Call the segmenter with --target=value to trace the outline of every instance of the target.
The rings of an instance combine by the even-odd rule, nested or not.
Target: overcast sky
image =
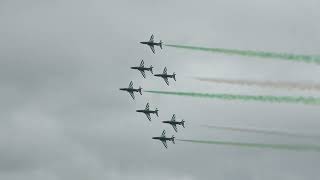
[[[165,149],[159,141],[152,140],[151,136],[159,136],[164,128],[169,136],[174,135],[178,138],[268,143],[318,143],[314,140],[260,135],[204,129],[201,124],[241,127],[247,127],[304,133],[320,133],[320,107],[292,104],[274,104],[254,102],[227,101],[168,96],[144,93],[142,97],[136,93],[136,102],[127,93],[119,91],[119,87],[127,87],[130,81],[134,81],[134,87],[140,86],[148,90],[188,91],[245,94],[291,95],[320,96],[320,92],[277,90],[265,88],[234,86],[195,81],[192,76],[220,78],[320,83],[320,66],[279,60],[229,56],[164,47],[161,51],[157,46],[155,56],[149,48],[137,42],[148,39],[152,33],[155,39],[174,44],[199,45],[208,47],[231,48],[307,54],[320,54],[319,0],[244,0],[240,1],[224,0],[191,1],[179,0],[144,1],[81,0],[0,0],[0,180],[74,180],[173,179],[196,180],[201,179],[248,180],[302,180],[319,178],[320,154],[315,152],[297,152],[192,144],[184,142],[168,143],[169,148]],[[171,82],[169,87],[160,79],[147,74],[147,79],[143,79],[140,73],[128,68],[139,64],[143,58],[146,66],[153,65],[156,73],[161,72],[166,65],[169,73],[176,72],[177,82]],[[170,119],[174,112],[178,119],[186,119],[186,128],[175,133],[171,127],[160,122]],[[135,109],[144,108],[148,101],[152,108],[159,108],[159,118],[154,117],[150,123],[143,114],[136,114]]]

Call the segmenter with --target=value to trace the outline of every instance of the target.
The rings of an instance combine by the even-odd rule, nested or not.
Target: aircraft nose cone
[[[155,139],[155,137],[152,137],[152,139]]]

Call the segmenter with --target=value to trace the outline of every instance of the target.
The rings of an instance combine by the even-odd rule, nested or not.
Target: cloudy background
[[[71,180],[92,179],[96,180],[149,179],[183,179],[268,180],[272,179],[291,180],[314,179],[319,178],[320,154],[315,152],[297,152],[204,145],[179,142],[165,149],[160,142],[150,139],[166,129],[168,136],[173,134],[179,138],[270,143],[318,143],[314,140],[268,136],[204,129],[201,124],[267,129],[306,133],[319,133],[320,107],[291,104],[275,104],[252,102],[227,102],[220,100],[167,96],[152,94],[136,95],[136,102],[127,93],[118,91],[118,87],[127,87],[130,81],[149,90],[175,90],[243,94],[256,94],[320,96],[320,92],[313,92],[266,89],[214,84],[192,80],[193,76],[207,77],[320,83],[320,65],[297,63],[279,60],[227,56],[165,47],[161,52],[157,47],[155,56],[148,48],[137,42],[147,40],[153,32],[156,40],[172,43],[226,48],[247,49],[308,54],[319,54],[320,30],[319,0],[245,0],[241,1],[221,0],[194,1],[172,0],[151,1],[71,0],[19,0],[0,0],[0,180],[55,180],[66,179]],[[161,72],[166,65],[169,73],[177,72],[177,81],[168,86],[161,80],[148,74],[144,80],[139,72],[129,70],[130,66],[139,65],[142,58],[147,66],[153,65],[156,72]],[[175,133],[170,126],[161,124],[159,120],[169,120],[173,113],[187,121],[186,128]],[[159,107],[159,116],[150,123],[144,115],[135,113],[136,109],[143,108],[148,101],[152,108]]]

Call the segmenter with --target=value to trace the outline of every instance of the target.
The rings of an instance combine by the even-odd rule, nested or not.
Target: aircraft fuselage
[[[136,112],[139,112],[147,114],[153,114],[151,113],[155,114],[157,112],[154,110],[136,110]]]
[[[145,43],[144,41],[139,43],[144,44],[151,46],[161,46],[161,45],[160,41],[159,43],[146,41]]]
[[[181,125],[182,123],[183,122],[173,121],[163,121],[161,122],[166,123],[174,125]]]
[[[127,88],[120,88],[120,90],[130,92],[139,92],[139,89]]]
[[[147,70],[145,71],[149,71],[152,69],[149,67],[131,67],[131,69],[135,69],[143,71]]]
[[[154,139],[162,141],[173,141],[173,138],[163,137],[152,137],[152,139]]]
[[[154,76],[165,78],[173,78],[174,76],[175,75],[161,74],[155,74]]]

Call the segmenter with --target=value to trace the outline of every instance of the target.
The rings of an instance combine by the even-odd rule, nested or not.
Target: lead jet
[[[163,121],[161,122],[166,123],[172,125],[172,126],[177,133],[177,125],[180,125],[184,127],[185,129],[184,122],[186,121],[183,120],[179,122],[180,121],[176,121],[176,117],[174,113],[170,121]]]
[[[147,103],[145,109],[141,110],[136,110],[136,112],[140,112],[145,114],[147,117],[149,121],[151,121],[151,117],[150,114],[156,114],[158,117],[158,109],[157,108],[154,110],[150,110],[149,107],[149,103]]]
[[[149,68],[144,66],[144,61],[142,60],[140,64],[140,66],[131,67],[131,69],[135,69],[140,71],[143,77],[146,78],[145,71],[150,71],[153,75],[153,69],[152,71],[153,67],[152,64]]]
[[[167,149],[168,147],[166,141],[172,141],[173,144],[175,144],[175,140],[174,142],[175,137],[173,135],[170,139],[170,137],[166,137],[165,134],[166,133],[165,130],[163,130],[162,135],[159,137],[152,137],[152,139],[160,140]]]
[[[172,75],[167,74],[167,68],[165,67],[162,74],[156,74],[153,76],[162,77],[168,86],[169,86],[169,83],[168,78],[172,78],[176,81],[175,75],[177,74],[173,73]]]
[[[155,54],[155,51],[154,46],[159,46],[162,50],[162,45],[163,41],[162,43],[161,39],[159,43],[154,42],[154,35],[152,34],[149,41],[144,41],[139,43],[144,44],[145,44],[149,46],[154,54]]]
[[[120,88],[120,90],[126,91],[130,94],[133,99],[135,99],[134,92],[139,92],[142,96],[142,90],[141,92],[142,88],[140,86],[138,89],[134,89],[133,86],[133,82],[131,81],[128,88]]]

